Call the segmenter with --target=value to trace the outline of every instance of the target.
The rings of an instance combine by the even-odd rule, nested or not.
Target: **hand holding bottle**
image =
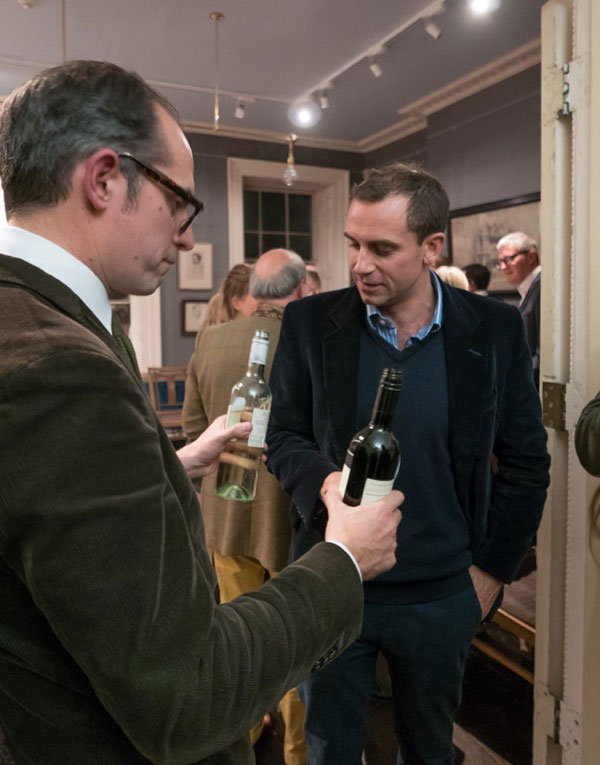
[[[398,491],[393,491],[383,498],[370,504],[351,507],[343,503],[339,490],[340,472],[332,472],[323,483],[320,495],[327,509],[329,518],[325,533],[325,540],[340,542],[348,548],[357,562],[364,580],[371,579],[393,567],[396,561],[397,529],[402,517],[399,507],[404,500],[404,495]]]
[[[223,415],[216,418],[206,430],[194,441],[178,450],[177,454],[191,479],[200,478],[208,475],[215,471],[219,463],[219,457],[226,445],[232,438],[247,439],[252,427],[251,423],[247,422],[238,423],[230,427],[226,426],[227,416]]]

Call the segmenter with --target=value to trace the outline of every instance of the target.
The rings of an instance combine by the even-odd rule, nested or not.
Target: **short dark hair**
[[[135,74],[110,63],[93,61],[74,61],[41,72],[11,94],[0,109],[0,168],[7,214],[20,210],[51,206],[67,198],[75,165],[103,147],[110,147],[117,152],[128,151],[151,163],[169,162],[168,148],[159,133],[155,106],[160,106],[177,120],[177,113],[170,103]],[[129,202],[135,201],[139,176],[131,162],[121,168],[127,179]]]
[[[415,233],[419,245],[431,234],[445,231],[448,223],[449,207],[448,197],[439,180],[416,166],[399,162],[395,162],[380,168],[364,170],[362,182],[353,186],[351,190],[351,200],[369,203],[379,202],[391,195],[405,195],[409,197],[407,212],[407,225],[409,230]]]
[[[484,265],[480,263],[474,263],[465,266],[463,269],[469,281],[473,282],[478,290],[487,290],[491,276],[490,270]]]

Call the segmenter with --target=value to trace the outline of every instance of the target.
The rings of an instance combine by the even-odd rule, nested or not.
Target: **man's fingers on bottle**
[[[236,437],[243,438],[248,436],[252,429],[252,424],[248,422],[244,422],[231,426],[230,431],[230,437]]]

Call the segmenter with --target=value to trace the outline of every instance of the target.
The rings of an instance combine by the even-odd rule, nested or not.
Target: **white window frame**
[[[319,271],[324,290],[349,286],[350,278],[347,262],[347,246],[343,237],[343,233],[349,198],[349,171],[302,165],[298,169],[299,181],[292,189],[301,193],[311,193],[313,197],[313,234],[312,241],[314,262]],[[229,268],[244,261],[243,191],[246,179],[259,186],[264,182],[266,190],[272,190],[274,182],[281,185],[282,190],[287,190],[281,179],[287,164],[266,161],[228,158],[228,192]]]

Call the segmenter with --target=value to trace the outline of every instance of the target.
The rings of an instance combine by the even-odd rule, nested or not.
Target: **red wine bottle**
[[[391,429],[394,413],[402,383],[402,371],[387,368],[383,370],[379,385],[371,419],[368,426],[358,432],[352,439],[348,449],[340,483],[340,491],[344,503],[353,506],[372,503],[382,498],[391,492],[400,466],[401,457],[399,444]]]

